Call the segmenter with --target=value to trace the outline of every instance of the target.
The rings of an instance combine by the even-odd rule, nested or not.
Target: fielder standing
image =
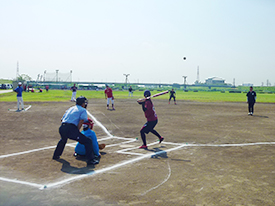
[[[115,110],[114,105],[114,99],[113,95],[112,90],[107,84],[106,87],[106,88],[104,92],[105,92],[105,97],[107,100],[107,108],[109,111],[109,104],[111,100],[112,105],[112,109]]]
[[[247,94],[246,97],[247,95],[248,110],[250,112],[247,114],[252,116],[254,111],[254,105],[256,101],[256,93],[257,92],[253,91],[253,87],[251,85],[250,90]]]
[[[129,92],[129,98],[131,94],[132,98],[133,96],[133,90],[131,86],[130,86],[128,90]]]
[[[24,110],[24,106],[22,94],[23,90],[21,81],[20,83],[19,81],[17,88],[13,91],[17,93],[17,109],[18,107],[17,111],[20,111],[20,103],[21,105],[21,109]]]
[[[154,128],[156,125],[158,121],[157,115],[154,108],[153,104],[150,98],[146,98],[151,96],[151,94],[149,90],[145,90],[144,94],[145,100],[139,100],[138,103],[142,105],[142,108],[146,117],[147,121],[144,125],[140,131],[141,136],[143,143],[143,145],[138,148],[148,149],[147,148],[146,139],[146,135],[144,134],[148,134],[150,132],[157,136],[159,139],[159,143],[161,143],[164,139],[164,138],[160,136],[160,135]]]
[[[72,90],[72,94],[71,101],[76,101],[76,94],[77,88],[74,83],[74,86],[73,86],[69,89]]]
[[[175,95],[176,93],[173,88],[170,92],[169,103],[170,105],[170,101],[173,97],[174,101],[175,106],[176,104],[176,98]]]
[[[87,137],[79,131],[84,121],[88,121],[87,113],[86,109],[88,102],[86,98],[84,97],[78,97],[76,100],[76,105],[68,109],[63,116],[61,120],[62,122],[60,128],[59,126],[59,131],[61,138],[56,147],[53,157],[54,160],[58,160],[62,154],[68,139],[68,138],[77,141],[85,146],[87,161],[87,166],[92,165],[98,164],[99,162],[100,161],[96,160],[93,152],[93,148],[92,141],[91,139]]]

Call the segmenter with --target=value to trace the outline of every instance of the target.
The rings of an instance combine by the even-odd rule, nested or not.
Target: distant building
[[[206,78],[205,84],[213,85],[214,84],[225,84],[225,80],[221,78],[217,77],[212,77],[207,79]]]
[[[242,86],[253,86],[253,84],[251,83],[243,83]]]

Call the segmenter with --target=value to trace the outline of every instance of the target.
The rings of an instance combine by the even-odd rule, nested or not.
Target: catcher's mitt
[[[104,149],[106,145],[104,144],[99,144],[99,150],[103,150]]]

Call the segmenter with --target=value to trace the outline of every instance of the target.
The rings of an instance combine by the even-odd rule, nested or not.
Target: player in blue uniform
[[[86,109],[88,102],[86,98],[84,97],[78,97],[76,100],[76,105],[68,109],[63,116],[61,120],[62,122],[59,131],[61,138],[57,145],[57,146],[54,153],[53,158],[55,160],[59,159],[63,152],[65,146],[67,142],[68,138],[77,141],[85,146],[86,152],[87,162],[87,166],[92,165],[98,164],[99,162],[100,161],[96,160],[93,152],[92,140],[91,139],[87,137],[79,131],[85,121],[88,121],[87,113]]]
[[[18,87],[13,91],[17,93],[17,106],[18,110],[16,111],[20,111],[20,103],[21,105],[21,109],[24,110],[24,106],[22,94],[23,91],[22,84],[21,82],[18,83]]]

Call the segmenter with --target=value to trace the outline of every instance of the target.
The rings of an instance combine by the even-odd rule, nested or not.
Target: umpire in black
[[[77,141],[82,144],[85,145],[87,161],[87,166],[92,165],[98,164],[99,162],[100,161],[96,160],[93,152],[92,145],[92,140],[84,135],[79,131],[81,129],[82,125],[88,118],[86,109],[88,102],[86,98],[81,96],[76,99],[76,105],[68,109],[63,116],[61,120],[61,125],[59,129],[59,131],[61,138],[57,145],[57,146],[54,153],[53,158],[55,160],[59,159],[62,154],[68,138]]]
[[[256,101],[256,93],[257,92],[253,91],[253,87],[251,85],[250,90],[247,94],[246,96],[247,96],[248,109],[249,111],[248,115],[251,115],[252,117],[254,110],[254,105]]]

